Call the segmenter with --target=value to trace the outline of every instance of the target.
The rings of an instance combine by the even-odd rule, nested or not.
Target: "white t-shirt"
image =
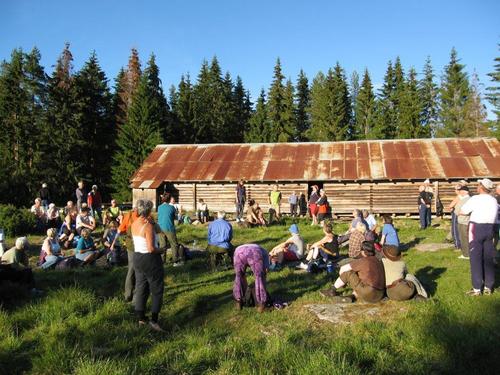
[[[461,211],[464,214],[470,214],[470,222],[481,224],[495,224],[497,217],[498,205],[495,198],[488,194],[479,194],[472,197],[462,206]]]
[[[369,227],[369,230],[371,230],[375,227],[377,223],[375,218],[370,213],[365,219]]]

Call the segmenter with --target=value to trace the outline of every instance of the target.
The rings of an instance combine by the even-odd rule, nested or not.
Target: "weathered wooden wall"
[[[375,213],[418,214],[417,198],[420,182],[405,182],[359,183],[338,183],[324,182],[324,188],[327,193],[334,214],[350,214],[354,208],[368,209]],[[229,212],[235,212],[235,183],[176,183],[168,191],[177,197],[183,208],[188,211],[195,211],[196,203],[201,198],[205,201],[211,211],[222,210]],[[272,190],[274,183],[247,183],[246,187],[247,191],[247,199],[254,199],[267,212],[269,207],[268,200],[268,194]],[[448,205],[455,196],[454,187],[458,181],[437,181],[432,183],[435,196],[440,198],[444,206],[445,213],[449,212]],[[308,183],[278,183],[279,189],[282,193],[282,213],[289,213],[288,197],[294,190],[298,196],[301,192],[307,193]],[[133,189],[133,196],[134,202],[140,198],[153,200],[156,208],[159,191],[152,189]],[[471,192],[475,193],[477,183],[470,183]],[[436,207],[436,199],[434,199],[432,209],[434,214]],[[500,183],[499,179],[494,183]]]

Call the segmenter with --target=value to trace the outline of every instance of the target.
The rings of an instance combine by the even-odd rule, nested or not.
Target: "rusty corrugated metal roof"
[[[500,177],[500,142],[493,138],[452,139],[378,140],[343,142],[253,144],[158,145],[131,178],[131,186],[135,188],[157,188],[163,181],[176,182],[188,182],[235,181],[242,179],[249,181],[365,181],[430,179],[455,179],[477,177]]]

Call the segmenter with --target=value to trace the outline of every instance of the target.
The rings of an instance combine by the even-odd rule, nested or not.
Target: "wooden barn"
[[[326,190],[334,214],[348,214],[355,208],[367,208],[377,213],[412,214],[418,213],[417,203],[418,187],[427,178],[431,180],[436,197],[440,198],[446,209],[447,205],[454,196],[453,188],[457,181],[464,179],[474,183],[479,178],[488,177],[495,181],[500,181],[500,142],[493,138],[454,139],[375,140],[363,141],[303,143],[158,145],[132,177],[133,200],[147,198],[158,204],[160,194],[167,191],[174,195],[186,210],[194,210],[197,200],[203,198],[210,210],[235,211],[235,187],[238,180],[242,179],[246,181],[248,197],[256,200],[264,209],[268,209],[267,198],[273,184],[278,184],[283,196],[282,211],[289,212],[288,195],[293,191],[308,194],[312,185],[318,185]]]

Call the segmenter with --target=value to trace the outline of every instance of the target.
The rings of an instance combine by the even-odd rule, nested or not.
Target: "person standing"
[[[320,189],[320,196],[316,203],[318,210],[317,219],[321,226],[323,222],[328,216],[328,209],[329,207],[328,198],[324,189]]]
[[[87,203],[90,210],[91,214],[96,220],[98,219],[102,221],[102,198],[97,186],[98,185],[93,185],[91,191],[88,193],[87,198]]]
[[[313,185],[311,195],[310,194],[308,205],[309,203],[309,210],[312,220],[311,226],[312,225],[316,225],[318,224],[317,217],[318,211],[318,207],[316,204],[319,198],[318,189],[319,189],[317,185]]]
[[[288,199],[290,206],[290,213],[292,217],[296,217],[297,215],[297,211],[298,197],[295,192],[294,190],[289,197]]]
[[[274,184],[273,189],[269,194],[268,197],[268,201],[272,209],[274,209],[276,213],[276,218],[279,220],[281,217],[281,201],[282,195],[279,189],[278,185]]]
[[[244,208],[246,200],[246,188],[244,185],[244,181],[240,180],[237,185],[236,188],[235,192],[236,214],[236,220],[237,222],[244,221],[242,218],[244,213]]]
[[[87,198],[87,194],[84,186],[84,182],[79,180],[77,189],[75,190],[75,194],[77,202],[77,206],[78,212],[81,210],[82,204]]]
[[[120,236],[126,235],[126,240],[125,242],[127,251],[128,261],[128,269],[125,282],[124,289],[124,297],[126,302],[134,301],[135,291],[135,273],[133,263],[134,265],[134,249],[133,245],[131,228],[133,223],[138,217],[137,208],[134,206],[131,211],[125,214],[122,220],[118,229]]]
[[[158,323],[159,313],[162,307],[164,286],[164,271],[161,257],[162,251],[156,247],[156,235],[153,222],[150,216],[153,208],[153,203],[149,200],[143,200],[141,199],[137,201],[137,209],[138,217],[132,225],[132,236],[134,244],[134,266],[136,282],[135,310],[140,325],[148,324],[148,319],[145,314],[146,304],[150,293],[152,297],[152,304],[151,308],[152,316],[149,324],[152,329],[159,332],[164,332]]]
[[[236,248],[234,255],[234,262],[235,278],[233,286],[233,296],[236,302],[236,309],[242,309],[243,299],[247,291],[248,285],[246,278],[246,270],[249,265],[255,277],[255,302],[258,312],[263,312],[268,298],[266,287],[266,274],[270,264],[269,255],[267,251],[258,245],[254,244],[245,244]]]
[[[495,269],[494,265],[495,251],[493,244],[493,232],[498,213],[498,204],[496,199],[490,194],[494,188],[493,183],[489,178],[478,180],[478,195],[471,197],[462,207],[460,213],[464,215],[470,214],[469,233],[468,237],[471,269],[472,289],[466,293],[470,296],[479,296],[482,294],[489,295],[492,293],[495,281]]]
[[[460,247],[462,254],[457,258],[461,259],[465,259],[469,260],[469,253],[468,228],[470,215],[461,214],[461,209],[466,202],[470,199],[469,190],[467,186],[460,185],[457,191],[458,193],[458,200],[454,207],[456,213],[457,223],[457,230],[459,238]]]
[[[50,202],[50,192],[46,183],[42,183],[42,187],[39,191],[38,195],[41,199],[42,201],[42,205],[46,211],[48,208],[48,206]]]
[[[176,212],[175,206],[169,204],[170,198],[168,194],[164,194],[161,198],[162,204],[158,208],[158,223],[162,231],[165,235],[168,240],[172,251],[172,259],[174,267],[182,266],[184,263],[184,253],[178,250],[181,248],[178,245],[176,234],[175,224]]]
[[[432,199],[434,198],[433,189],[432,187],[429,179],[426,179],[424,182],[426,196],[425,203],[426,201],[427,210],[426,215],[427,213],[426,222],[426,227],[430,227],[431,226],[432,206]]]

